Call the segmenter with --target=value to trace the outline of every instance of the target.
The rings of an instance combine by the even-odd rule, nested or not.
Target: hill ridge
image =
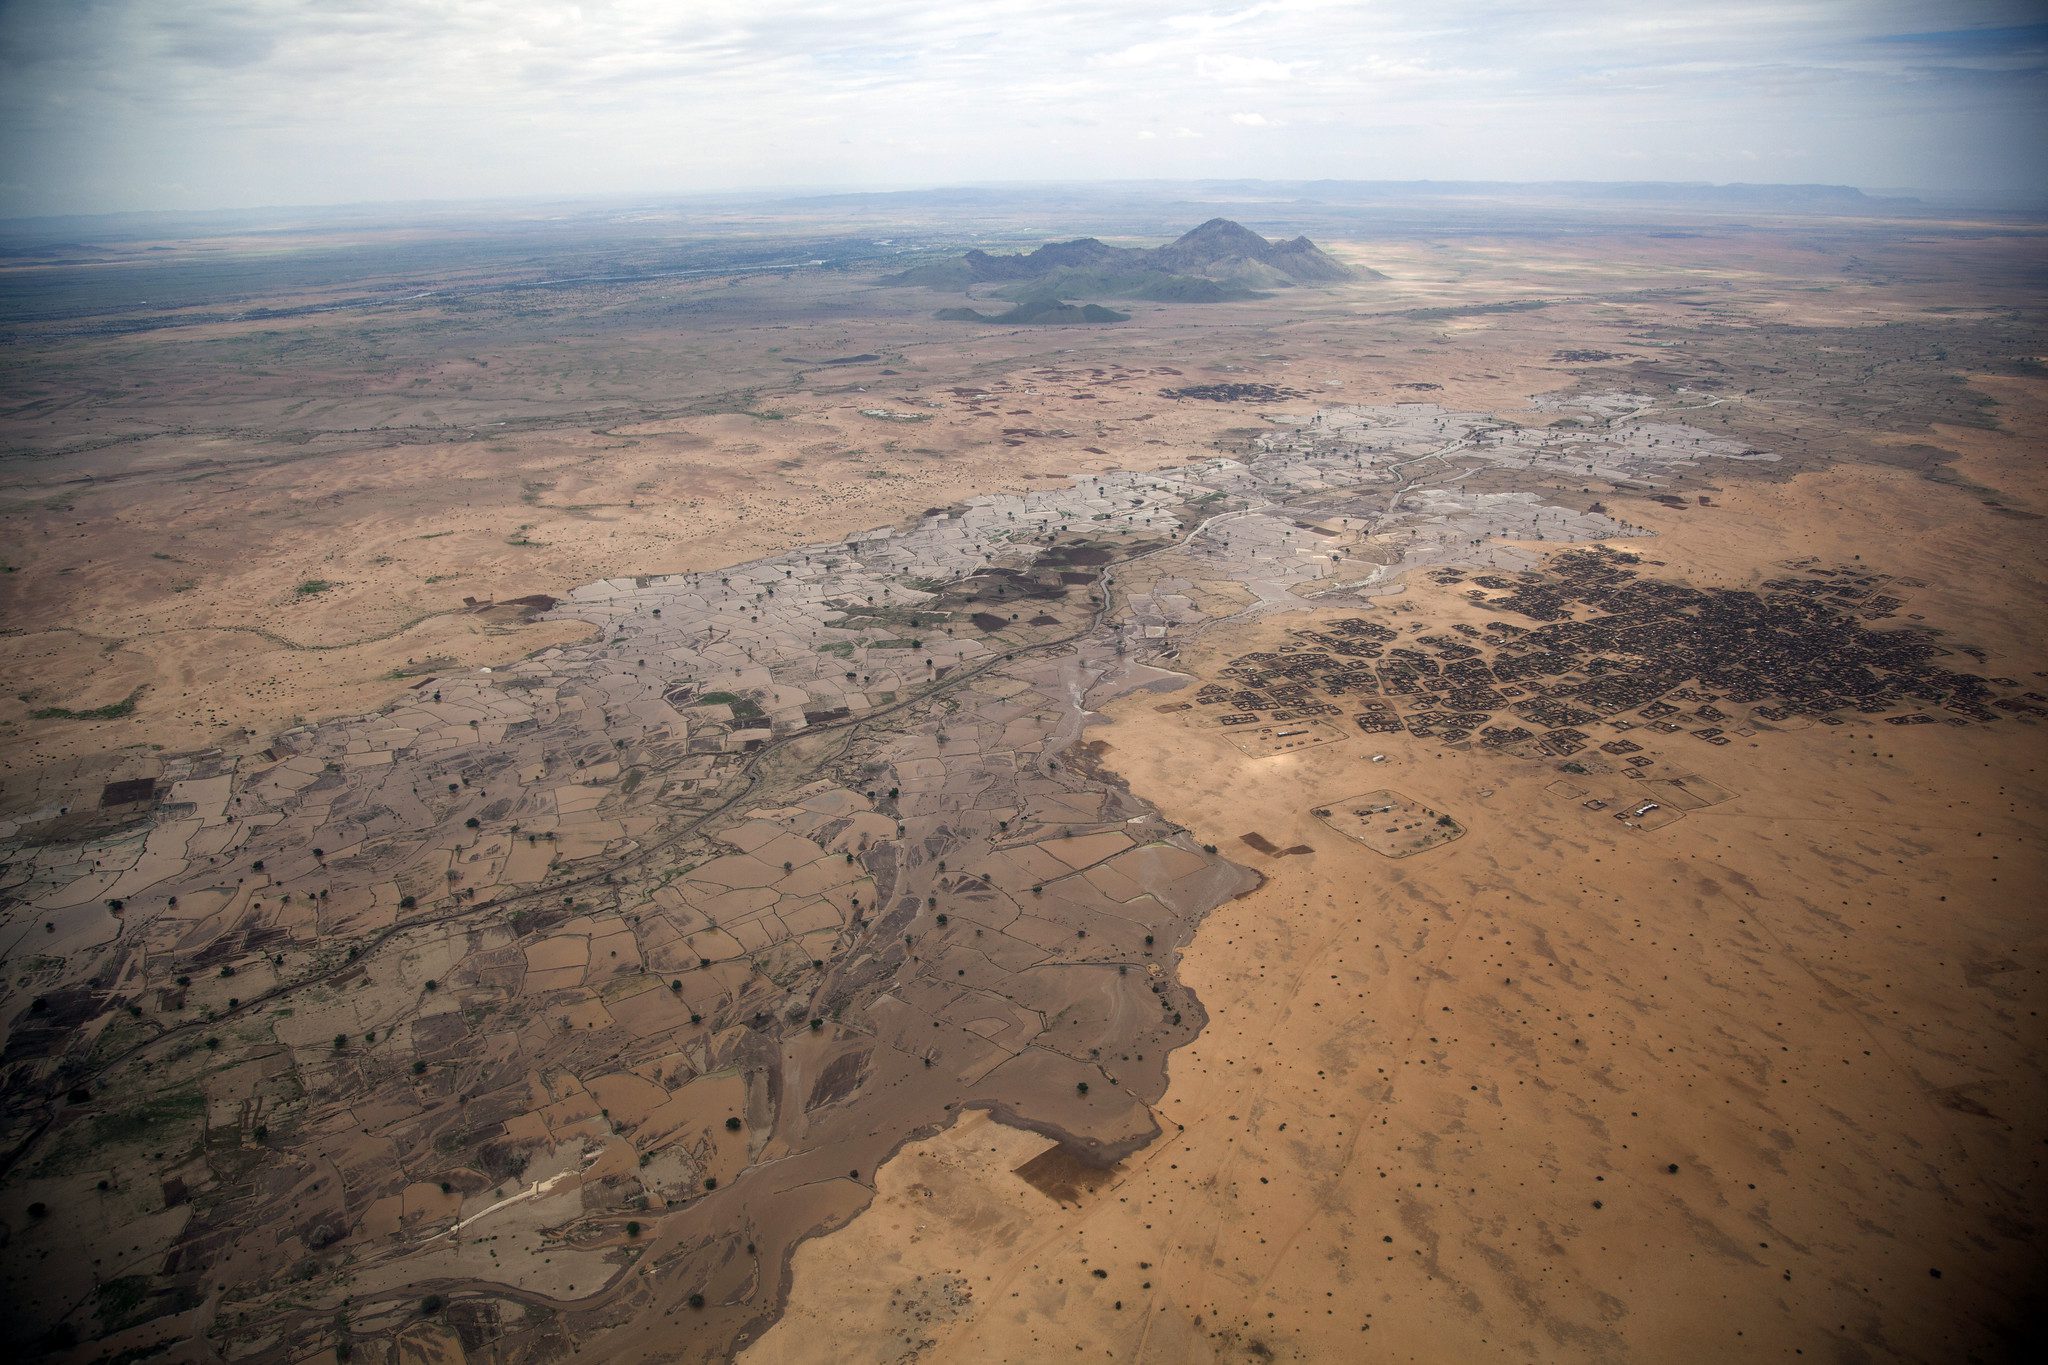
[[[925,264],[885,278],[882,283],[962,290],[977,284],[1029,285],[1029,293],[1149,299],[1157,301],[1214,302],[1250,297],[1264,290],[1302,286],[1324,286],[1357,279],[1383,279],[1379,271],[1345,266],[1303,235],[1277,243],[1230,219],[1214,216],[1162,247],[1116,247],[1091,236],[1043,244],[1028,252],[998,255],[976,248],[953,260]]]

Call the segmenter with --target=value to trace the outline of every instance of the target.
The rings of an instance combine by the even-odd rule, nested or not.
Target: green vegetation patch
[[[206,1105],[204,1094],[195,1086],[188,1086],[149,1098],[139,1103],[107,1114],[94,1116],[90,1123],[94,1145],[133,1143],[163,1137],[203,1119]]]
[[[149,1296],[149,1281],[144,1276],[128,1275],[110,1280],[99,1287],[95,1294],[94,1310],[96,1318],[108,1332],[119,1331],[139,1321],[137,1311]]]
[[[1403,310],[1387,315],[1421,321],[1449,320],[1464,317],[1533,311],[1551,307],[1551,301],[1542,299],[1526,299],[1479,304],[1426,307]]]
[[[744,698],[735,692],[709,692],[695,701],[698,706],[731,706],[733,710],[733,720],[752,720],[767,713],[750,698]]]
[[[295,594],[302,597],[315,595],[329,591],[336,586],[332,581],[317,579],[309,579],[301,582],[295,588]]]
[[[199,1308],[203,1297],[195,1285],[173,1285],[154,1292],[146,1275],[122,1275],[106,1282],[92,1293],[92,1315],[100,1321],[100,1328],[110,1334],[162,1318]],[[142,1351],[128,1358],[142,1361],[157,1351]]]
[[[139,686],[121,701],[96,708],[77,710],[60,706],[41,707],[31,713],[34,719],[101,720],[122,718],[133,713],[137,702],[145,689]]]
[[[204,1122],[205,1097],[196,1085],[189,1085],[151,1097],[111,1113],[93,1116],[88,1122],[70,1125],[58,1135],[49,1152],[38,1163],[33,1174],[41,1179],[67,1174],[89,1165],[107,1165],[106,1149],[115,1146],[144,1146],[162,1151],[175,1145],[170,1139],[180,1135],[193,1136],[191,1130]]]
[[[719,691],[705,694],[697,699],[700,705],[726,705],[731,709],[736,719],[749,719],[761,717],[765,714],[757,704],[748,698],[729,692]]]

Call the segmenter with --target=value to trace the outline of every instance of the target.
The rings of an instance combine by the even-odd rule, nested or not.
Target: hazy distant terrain
[[[1164,181],[1131,184],[20,221],[0,225],[0,940],[5,946],[0,1274],[34,1351],[65,1359],[1133,1359],[1693,1359],[1755,1350],[1836,1359],[1999,1358],[2024,1348],[2040,1278],[2042,731],[2047,719],[2042,222],[1826,186]]]

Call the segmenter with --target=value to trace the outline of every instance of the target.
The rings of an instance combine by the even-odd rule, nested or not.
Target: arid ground
[[[645,1360],[2006,1359],[2039,1342],[2041,1289],[2048,539],[2043,229],[2019,220],[1656,217],[1517,224],[1507,212],[1439,234],[1371,220],[1307,225],[1333,256],[1389,277],[1215,305],[1129,303],[1119,325],[995,327],[935,320],[962,295],[878,284],[901,248],[851,244],[844,223],[737,223],[689,273],[640,244],[628,272],[392,233],[129,241],[66,268],[10,256],[11,322],[0,389],[0,942],[5,955],[0,1280],[37,1349],[63,1359]]]

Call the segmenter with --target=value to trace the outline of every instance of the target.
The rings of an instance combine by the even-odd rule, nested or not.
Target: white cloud
[[[825,184],[1201,174],[1314,178],[1825,178],[1872,185],[2048,183],[2048,75],[2035,0],[1690,0],[1683,8],[1624,0],[1262,0],[620,0],[572,6],[546,0],[99,0],[0,0],[0,214],[124,208]],[[1126,128],[1137,122],[1154,136],[1071,138],[1055,155],[1054,130]],[[1198,139],[1194,129],[1259,128],[1258,137]],[[1981,36],[1992,27],[2038,36],[2025,42]]]
[[[1246,57],[1230,53],[1203,54],[1196,61],[1196,72],[1200,77],[1230,84],[1248,84],[1289,81],[1298,70],[1313,66],[1312,62],[1286,62],[1264,57]]]

